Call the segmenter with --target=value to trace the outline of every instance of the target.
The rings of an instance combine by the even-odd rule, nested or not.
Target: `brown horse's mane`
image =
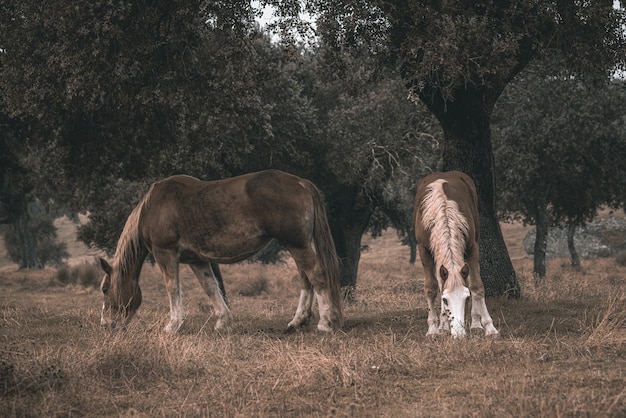
[[[113,261],[113,268],[118,270],[121,277],[126,277],[131,271],[137,262],[141,252],[141,245],[139,231],[139,224],[142,212],[149,200],[155,185],[154,183],[131,213],[126,222],[122,233],[119,238]]]
[[[422,204],[424,225],[430,232],[430,247],[435,259],[440,261],[447,269],[460,268],[465,264],[464,257],[466,246],[466,241],[469,231],[469,225],[467,219],[461,212],[456,202],[447,198],[442,186],[445,180],[438,180],[428,185]]]

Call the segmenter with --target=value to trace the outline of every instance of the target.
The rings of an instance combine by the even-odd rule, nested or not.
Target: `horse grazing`
[[[479,219],[475,184],[466,174],[456,171],[433,173],[425,177],[418,186],[414,204],[414,229],[425,277],[424,289],[428,305],[428,335],[435,335],[448,330],[454,338],[465,336],[465,306],[471,295],[471,329],[484,329],[486,335],[499,335],[487,310],[484,295],[484,287],[480,276],[479,263]],[[435,311],[435,300],[441,291],[441,311],[439,317]]]
[[[115,326],[118,321],[126,325],[141,304],[139,276],[145,258],[151,253],[162,273],[170,301],[170,319],[165,328],[168,333],[176,333],[183,323],[184,317],[179,278],[179,263],[189,264],[207,295],[211,298],[217,317],[215,330],[228,330],[232,323],[232,314],[225,301],[215,263],[226,264],[238,262],[254,254],[275,238],[291,253],[299,269],[301,291],[295,316],[288,324],[288,330],[305,325],[311,319],[314,294],[317,299],[319,310],[318,331],[328,331],[342,326],[343,318],[338,277],[339,273],[338,262],[327,219],[324,203],[319,191],[311,182],[280,171],[270,170],[214,181],[202,181],[186,175],[173,176],[153,184],[147,193],[128,218],[119,240],[112,264],[100,258],[101,266],[105,273],[101,283],[104,300],[101,319],[102,326]]]

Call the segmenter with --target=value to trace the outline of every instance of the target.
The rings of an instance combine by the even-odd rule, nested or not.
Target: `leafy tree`
[[[33,240],[34,247],[35,263],[25,257],[24,240],[22,226],[20,222],[13,223],[11,228],[7,229],[4,235],[5,245],[9,258],[20,266],[20,268],[40,268],[48,265],[53,266],[57,266],[61,264],[63,259],[69,257],[66,244],[57,242],[57,233],[56,228],[53,223],[53,218],[38,202],[34,202],[28,205],[27,214],[27,223],[24,227],[28,229],[29,239]]]
[[[42,152],[43,163],[52,167],[71,183],[45,185],[57,196],[73,188],[95,189],[117,178],[133,179],[154,178],[183,169],[188,155],[195,156],[200,135],[207,157],[191,160],[206,173],[225,173],[224,164],[239,165],[239,157],[249,148],[246,133],[252,126],[262,130],[265,112],[255,95],[254,74],[248,71],[249,52],[245,36],[252,20],[249,4],[242,2],[229,3],[196,1],[166,2],[116,0],[112,2],[55,0],[51,2],[25,1],[5,1],[0,25],[3,52],[1,80],[4,107],[13,116],[35,117],[48,128],[49,136],[44,142],[56,151],[50,158]]]
[[[0,173],[0,223],[10,224],[7,246],[11,247],[10,257],[19,264],[20,268],[38,268],[43,267],[36,245],[37,240],[33,230],[28,209],[30,203],[34,202],[33,187],[29,171],[26,167],[22,154],[24,147],[20,139],[27,134],[26,125],[0,112],[0,165],[2,169]]]
[[[339,193],[332,195],[331,216],[347,227],[343,236],[335,236],[335,241],[344,252],[344,268],[353,268],[353,274],[345,273],[344,277],[354,281],[343,283],[348,286],[355,286],[362,235],[370,224],[371,217],[377,209],[386,215],[390,222],[400,233],[412,234],[412,204],[415,191],[415,180],[427,173],[439,157],[439,149],[431,143],[432,117],[425,111],[418,113],[406,99],[403,87],[398,77],[391,76],[365,85],[351,92],[341,94],[329,115],[327,136],[333,139],[328,161],[338,179]],[[347,190],[353,190],[353,201],[346,202]],[[341,230],[335,225],[335,231]]]
[[[601,205],[617,206],[622,204],[626,162],[626,121],[623,114],[623,104],[626,99],[623,81],[602,87],[590,87],[573,77],[557,77],[546,75],[541,66],[532,65],[507,87],[494,113],[494,140],[498,181],[498,197],[501,217],[536,225],[537,231],[534,249],[534,273],[540,277],[545,277],[545,260],[549,226],[567,225],[572,245],[574,228],[583,225],[592,219]],[[577,257],[573,244],[571,249],[574,265]]]
[[[519,286],[497,220],[494,196],[493,158],[490,123],[494,106],[506,85],[544,49],[557,49],[563,51],[568,69],[589,78],[606,81],[616,64],[625,68],[624,9],[614,9],[612,1],[582,2],[562,0],[543,2],[527,1],[505,2],[396,1],[374,0],[357,2],[352,0],[338,1],[316,0],[309,3],[312,10],[319,12],[318,31],[327,43],[338,50],[366,45],[384,62],[399,64],[410,91],[429,107],[440,122],[444,133],[443,150],[444,170],[458,169],[471,175],[477,184],[481,225],[481,270],[488,295],[507,293],[511,296],[519,296]]]
[[[17,139],[32,186],[37,188],[39,197],[61,200],[74,210],[89,211],[95,221],[80,234],[87,242],[111,249],[112,236],[124,223],[111,212],[118,202],[122,211],[137,201],[149,183],[160,177],[179,172],[185,172],[203,177],[225,176],[242,167],[252,153],[250,132],[257,137],[267,130],[267,112],[258,97],[253,62],[254,51],[248,39],[253,16],[248,2],[85,1],[56,0],[44,3],[29,0],[3,2],[0,17],[0,107],[13,118],[31,119],[42,126],[47,135]],[[128,201],[123,204],[117,187],[120,183],[126,190]],[[105,219],[113,221],[107,225],[94,225]]]

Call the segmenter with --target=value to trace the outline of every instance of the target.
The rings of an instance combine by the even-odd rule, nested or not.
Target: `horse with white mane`
[[[148,252],[152,254],[163,275],[170,302],[170,319],[165,328],[165,332],[174,333],[182,326],[184,315],[179,278],[179,263],[189,264],[207,295],[211,298],[217,317],[215,330],[228,330],[232,322],[232,314],[225,301],[217,274],[215,263],[234,263],[250,257],[276,238],[292,255],[299,271],[301,291],[298,306],[293,319],[288,325],[288,330],[305,325],[312,316],[313,298],[317,298],[319,313],[318,331],[329,331],[342,325],[343,321],[339,280],[338,260],[328,224],[325,206],[319,191],[311,182],[277,170],[268,170],[215,181],[203,181],[184,175],[172,176],[154,184],[129,216],[119,240],[113,261],[100,260],[105,274],[101,283],[104,300],[101,319],[102,326],[114,326],[119,321],[124,325],[131,319],[141,303],[139,275]]]
[[[494,326],[485,303],[484,286],[480,276],[478,239],[480,228],[475,185],[471,178],[459,171],[452,171],[441,173],[433,173],[425,177],[418,186],[414,204],[414,229],[425,277],[424,289],[428,305],[428,335],[435,335],[443,331],[450,332],[453,337],[465,337],[465,304],[471,299],[471,329],[484,329],[486,335],[499,335],[498,330]],[[441,293],[441,310],[438,316],[435,307],[436,297]]]

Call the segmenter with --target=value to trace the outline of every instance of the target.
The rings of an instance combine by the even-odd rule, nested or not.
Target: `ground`
[[[490,299],[486,302],[501,336],[498,340],[477,335],[461,340],[426,337],[426,304],[422,293],[423,277],[421,266],[408,263],[409,254],[391,230],[374,240],[366,238],[369,249],[363,254],[359,270],[356,302],[345,306],[345,328],[330,335],[316,333],[314,324],[294,334],[282,333],[297,305],[296,269],[292,261],[272,266],[243,263],[222,268],[236,324],[229,335],[213,332],[215,320],[209,301],[187,267],[181,270],[187,319],[178,336],[167,336],[162,330],[168,315],[167,297],[158,271],[147,263],[140,279],[145,302],[126,332],[111,332],[99,328],[101,297],[98,288],[60,284],[54,270],[20,271],[0,257],[0,416],[388,416],[401,417],[624,416],[626,412],[626,359],[626,268],[611,258],[584,260],[581,270],[569,268],[569,259],[550,259],[546,280],[537,281],[532,278],[532,262],[523,249],[523,237],[529,229],[517,224],[502,224],[503,233],[522,288],[522,300]],[[89,261],[95,254],[77,243],[67,241],[75,265]],[[72,240],[71,226],[62,225],[61,238]]]

